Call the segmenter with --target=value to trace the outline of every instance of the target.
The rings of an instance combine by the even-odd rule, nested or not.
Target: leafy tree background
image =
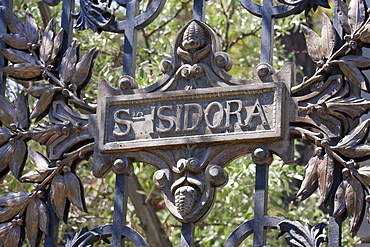
[[[253,196],[255,167],[248,156],[231,162],[226,169],[229,175],[229,183],[218,191],[216,202],[211,213],[196,229],[196,246],[222,246],[229,234],[238,226],[247,220],[252,219],[254,200]],[[236,77],[254,78],[254,67],[259,63],[261,20],[245,11],[238,1],[227,0],[207,1],[205,22],[217,33],[222,45],[222,49],[230,55],[235,64],[229,73]],[[158,18],[146,28],[139,31],[136,78],[142,88],[160,79],[161,75],[159,64],[161,60],[172,55],[172,43],[178,31],[192,16],[191,9],[192,1],[186,0],[177,1],[169,0]],[[305,169],[300,165],[284,164],[280,159],[275,159],[270,169],[269,216],[281,216],[293,220],[297,219],[315,225],[320,222],[327,222],[327,218],[318,206],[318,196],[302,202],[295,201],[294,196]],[[63,234],[74,234],[86,225],[91,229],[98,226],[112,223],[113,209],[114,173],[109,174],[105,179],[97,179],[91,174],[92,160],[81,164],[76,172],[83,181],[89,214],[82,213],[72,205],[68,225],[60,224],[60,245],[64,244]],[[86,29],[86,31],[74,31],[74,39],[78,40],[82,55],[93,47],[99,47],[99,53],[95,63],[93,75],[90,84],[84,91],[85,97],[94,102],[97,97],[97,81],[103,77],[115,87],[121,74],[123,42],[123,35],[104,32],[98,34]],[[136,208],[129,200],[127,221],[129,225],[143,235],[158,234],[162,230],[175,246],[179,245],[181,226],[165,208],[161,193],[156,190],[152,181],[155,168],[138,162],[135,166],[135,173],[143,189],[135,192],[145,198],[145,203],[154,209],[164,227],[156,232],[148,232],[145,228],[145,221],[150,219],[140,218],[139,211],[144,209]],[[320,19],[319,11],[308,17],[301,15],[277,20],[275,27],[274,67],[279,70],[286,61],[295,61],[301,64],[298,68],[298,74],[308,73],[302,65],[307,65],[312,61],[299,57],[302,51],[297,55],[290,49],[294,42],[288,47],[284,47],[284,41],[291,40],[291,34],[299,32],[299,24],[303,22],[311,26],[318,26],[312,20]],[[43,29],[51,17],[60,23],[61,5],[50,7],[41,2],[16,0],[14,4],[14,11],[21,20],[27,7]],[[32,190],[32,185],[20,183],[9,175],[1,186],[2,195],[14,190]],[[31,84],[8,80],[6,95],[11,101],[25,88],[31,87]],[[278,238],[277,230],[269,230],[268,246],[287,246],[284,237]],[[342,245],[351,247],[357,240],[345,234]],[[124,9],[117,6],[114,13],[119,20],[124,18]],[[36,143],[31,144],[33,149],[45,153],[44,147]],[[142,12],[150,2],[146,0],[140,3]],[[241,246],[251,246],[253,239],[249,238]],[[342,230],[346,232],[346,222]],[[296,144],[304,146],[304,142]],[[301,157],[298,151],[297,159]],[[98,246],[104,246],[102,241]]]

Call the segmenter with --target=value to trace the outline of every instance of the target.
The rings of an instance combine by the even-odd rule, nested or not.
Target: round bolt
[[[321,143],[322,147],[326,148],[327,147],[329,146],[329,142],[327,140],[323,140]]]
[[[13,145],[15,144],[15,139],[14,138],[10,138],[9,141],[10,144]]]
[[[57,168],[58,167],[62,166],[63,162],[61,160],[57,160],[56,163]]]
[[[270,158],[269,153],[266,149],[260,148],[256,148],[253,153],[252,157],[255,164],[260,165],[265,164],[269,164],[271,161],[271,156]]]
[[[342,171],[342,173],[344,177],[348,177],[350,173],[350,170],[348,168],[344,168]]]
[[[166,175],[164,171],[160,170],[159,170],[155,172],[154,177],[155,180],[160,183],[166,180]]]
[[[261,64],[259,65],[258,65],[256,69],[257,71],[257,75],[261,78],[263,78],[267,76],[271,73],[270,67],[266,64]]]
[[[62,171],[66,174],[70,173],[71,171],[71,170],[70,166],[65,165],[64,167],[63,165]]]
[[[45,198],[46,197],[46,193],[43,191],[38,191],[37,193],[37,197],[41,199]]]
[[[319,156],[323,155],[323,151],[324,151],[322,147],[317,147],[315,150],[315,154]]]

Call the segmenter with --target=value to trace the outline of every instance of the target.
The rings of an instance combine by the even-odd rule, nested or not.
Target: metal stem
[[[254,226],[254,246],[258,247],[266,245],[266,238],[265,219],[264,219],[267,212],[268,190],[268,178],[269,164],[262,164],[260,165],[256,165],[256,172],[255,191],[254,214],[254,219],[256,223]]]
[[[194,245],[194,224],[192,223],[186,223],[182,224],[181,242],[180,247],[193,247]]]
[[[127,180],[128,180],[125,174],[116,174],[115,192],[114,203],[113,223],[113,227],[112,246],[115,247],[122,247],[124,246],[124,242],[121,236],[121,226],[126,224],[127,198],[128,200],[127,185]]]

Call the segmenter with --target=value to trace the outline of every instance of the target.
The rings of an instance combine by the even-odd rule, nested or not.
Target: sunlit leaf
[[[335,46],[335,38],[334,29],[332,24],[329,18],[326,14],[323,14],[323,21],[322,32],[322,36],[320,40],[321,46],[321,51],[323,54],[325,58],[329,58],[332,54]]]
[[[52,54],[53,46],[53,40],[54,36],[55,26],[53,19],[51,19],[45,29],[44,34],[41,41],[40,54],[40,59],[46,64],[47,62],[50,58]]]
[[[320,204],[325,207],[328,206],[330,195],[331,187],[332,189],[333,179],[334,161],[331,155],[329,155],[326,153],[321,161],[318,165],[317,167],[318,181],[319,189],[321,196],[320,200]]]
[[[306,26],[302,25],[302,29],[305,36],[307,47],[307,51],[311,59],[316,63],[320,62],[322,59],[321,42],[321,38],[310,28]]]
[[[65,185],[64,178],[62,175],[58,174],[53,179],[51,183],[51,190],[50,188],[51,199],[52,205],[56,214],[60,220],[66,222],[66,190]]]
[[[17,114],[15,109],[13,105],[9,102],[1,95],[0,96],[0,121],[8,127],[10,127],[13,125],[15,128],[18,124],[17,119]]]
[[[348,16],[349,22],[352,32],[353,33],[359,29],[365,20],[366,14],[366,12],[364,0],[351,0],[349,4]]]
[[[27,9],[26,13],[24,29],[25,33],[25,35],[28,41],[33,44],[37,44],[39,39],[40,33],[40,31],[38,25],[37,25],[35,20],[31,13],[30,13],[28,9]]]
[[[14,144],[14,151],[13,156],[10,160],[9,163],[9,167],[14,177],[18,179],[21,175],[24,167],[27,155],[27,147],[24,141],[22,140],[16,140]]]
[[[1,53],[10,61],[13,63],[25,63],[36,64],[36,61],[34,57],[30,54],[23,51],[19,51],[19,50],[3,48],[2,50],[1,48]]]
[[[97,54],[97,48],[93,48],[89,50],[89,52],[84,55],[76,65],[75,69],[75,73],[73,78],[73,82],[75,82],[77,86],[79,86],[83,85],[85,81],[91,74],[92,73],[93,61]]]
[[[10,9],[3,6],[0,7],[0,8],[4,15],[7,23],[7,26],[11,33],[16,34],[24,34],[24,25],[22,24],[18,18]]]
[[[36,201],[39,198],[34,198],[34,199],[30,201],[27,207],[26,213],[25,224],[26,235],[28,239],[31,246],[34,247],[38,246],[40,240],[38,236],[39,236],[39,230],[38,226],[39,222],[38,211],[38,205]]]
[[[71,173],[65,173],[64,175],[65,183],[66,195],[67,197],[71,202],[73,204],[79,209],[82,211],[87,212],[86,204],[85,202],[83,186],[80,180],[75,174],[70,172]]]
[[[37,77],[41,75],[42,71],[42,70],[40,67],[40,66],[29,63],[21,63],[19,64],[15,64],[11,66],[4,67],[2,70],[3,72],[8,74],[11,76],[16,77],[22,79],[32,79]]]
[[[346,208],[345,197],[346,191],[348,184],[348,180],[346,179],[341,182],[336,191],[334,203],[334,210],[333,217],[337,218],[339,217],[345,212]]]
[[[23,36],[19,34],[8,34],[4,33],[0,35],[0,38],[7,44],[12,47],[16,49],[22,50],[26,50],[28,48],[27,43],[28,45],[28,40]]]
[[[75,72],[75,65],[77,61],[77,43],[74,41],[68,48],[64,54],[59,69],[59,77],[62,83],[65,83],[70,82]]]
[[[338,0],[338,18],[340,21],[344,30],[347,34],[351,34],[351,29],[348,18],[348,7],[346,3],[342,0]]]
[[[363,189],[361,182],[354,178],[348,180],[348,184],[345,193],[345,201],[348,214],[348,218],[350,219],[350,232],[354,235],[356,235],[361,225],[364,216],[365,206],[365,202],[364,197],[365,197]]]
[[[33,119],[38,117],[43,114],[44,114],[44,112],[48,110],[51,104],[55,94],[55,89],[51,87],[44,91],[41,96],[31,114],[30,119]]]
[[[306,168],[304,179],[302,182],[301,187],[297,194],[297,197],[301,196],[301,200],[304,200],[310,196],[318,187],[318,177],[317,168],[322,159],[323,158],[316,155],[309,160],[307,165]]]
[[[14,103],[14,106],[17,113],[18,127],[19,128],[23,130],[28,130],[30,123],[29,119],[30,115],[28,101],[28,95],[25,95],[25,91],[22,91],[18,96]]]

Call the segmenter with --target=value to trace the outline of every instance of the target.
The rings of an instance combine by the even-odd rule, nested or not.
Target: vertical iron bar
[[[273,44],[273,40],[274,28],[273,30],[274,23],[274,19],[271,12],[273,7],[273,1],[271,0],[263,0],[262,17],[262,30],[261,45],[260,58],[260,62],[271,64],[272,64]]]
[[[127,180],[128,180],[125,174],[116,174],[115,191],[114,201],[113,224],[112,246],[115,247],[120,247],[124,246],[124,242],[121,236],[121,227],[126,224],[127,198],[128,200],[127,185]]]
[[[62,13],[61,26],[65,31],[63,36],[62,53],[63,55],[65,51],[66,51],[72,40],[73,32],[73,20],[71,14],[74,10],[74,0],[63,0],[62,7]]]
[[[197,20],[202,21],[204,20],[205,8],[205,0],[194,0],[193,15],[193,19]]]
[[[330,246],[340,247],[341,245],[342,229],[341,231],[342,223],[341,219],[338,220],[333,217],[334,209],[335,192],[337,188],[341,182],[342,178],[341,167],[341,165],[336,163],[334,166],[333,177],[333,185],[331,191],[330,197],[329,214],[329,227],[328,242],[328,246],[332,247]]]
[[[136,56],[136,49],[137,31],[135,27],[135,23],[134,19],[137,14],[138,10],[138,1],[136,0],[131,0],[127,3],[126,8],[126,18],[127,26],[125,30],[124,46],[123,65],[123,75],[128,75],[132,77],[135,77]]]
[[[194,245],[194,224],[192,223],[183,223],[182,226],[181,238],[181,242],[180,247],[193,247]]]
[[[268,189],[268,178],[269,164],[261,164],[256,166],[256,173],[254,207],[254,218],[255,222],[254,229],[254,247],[260,247],[266,245],[266,230],[264,226],[264,222],[265,222],[264,218],[267,213]]]
[[[0,95],[5,95],[6,76],[4,74],[1,69],[0,72]],[[7,24],[5,18],[3,14],[1,14],[0,17],[0,32],[2,33],[6,33],[7,31]],[[13,1],[11,0],[2,0],[0,4],[2,6],[9,7],[7,8],[12,9]],[[2,53],[0,55],[0,69],[4,68],[7,64],[7,62]],[[6,48],[5,47],[5,42],[2,40],[0,40],[0,49]]]

